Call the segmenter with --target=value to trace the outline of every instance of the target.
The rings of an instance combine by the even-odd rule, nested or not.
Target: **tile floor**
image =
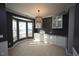
[[[42,42],[34,42],[33,38],[31,41],[31,39],[29,40],[26,39],[26,40],[21,41],[14,45],[14,46],[15,47],[9,48],[9,56],[65,56],[66,54],[65,53],[65,49],[61,47],[54,45],[50,44],[46,44]]]

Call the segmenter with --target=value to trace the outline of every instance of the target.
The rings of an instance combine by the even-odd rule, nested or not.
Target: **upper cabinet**
[[[63,16],[56,16],[58,17],[52,18],[52,29],[62,29],[63,25]]]

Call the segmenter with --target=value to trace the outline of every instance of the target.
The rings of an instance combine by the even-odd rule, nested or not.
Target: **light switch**
[[[0,38],[3,38],[3,35],[0,35]]]

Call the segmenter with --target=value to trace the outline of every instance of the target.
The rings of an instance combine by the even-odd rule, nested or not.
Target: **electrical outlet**
[[[0,35],[0,38],[3,38],[3,35]]]

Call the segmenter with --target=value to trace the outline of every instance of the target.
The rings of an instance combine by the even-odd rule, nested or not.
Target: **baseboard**
[[[79,56],[79,55],[75,49],[76,48],[72,48],[73,50],[73,56]]]
[[[68,56],[72,56],[72,54],[68,52],[67,47],[66,50],[66,55]]]

